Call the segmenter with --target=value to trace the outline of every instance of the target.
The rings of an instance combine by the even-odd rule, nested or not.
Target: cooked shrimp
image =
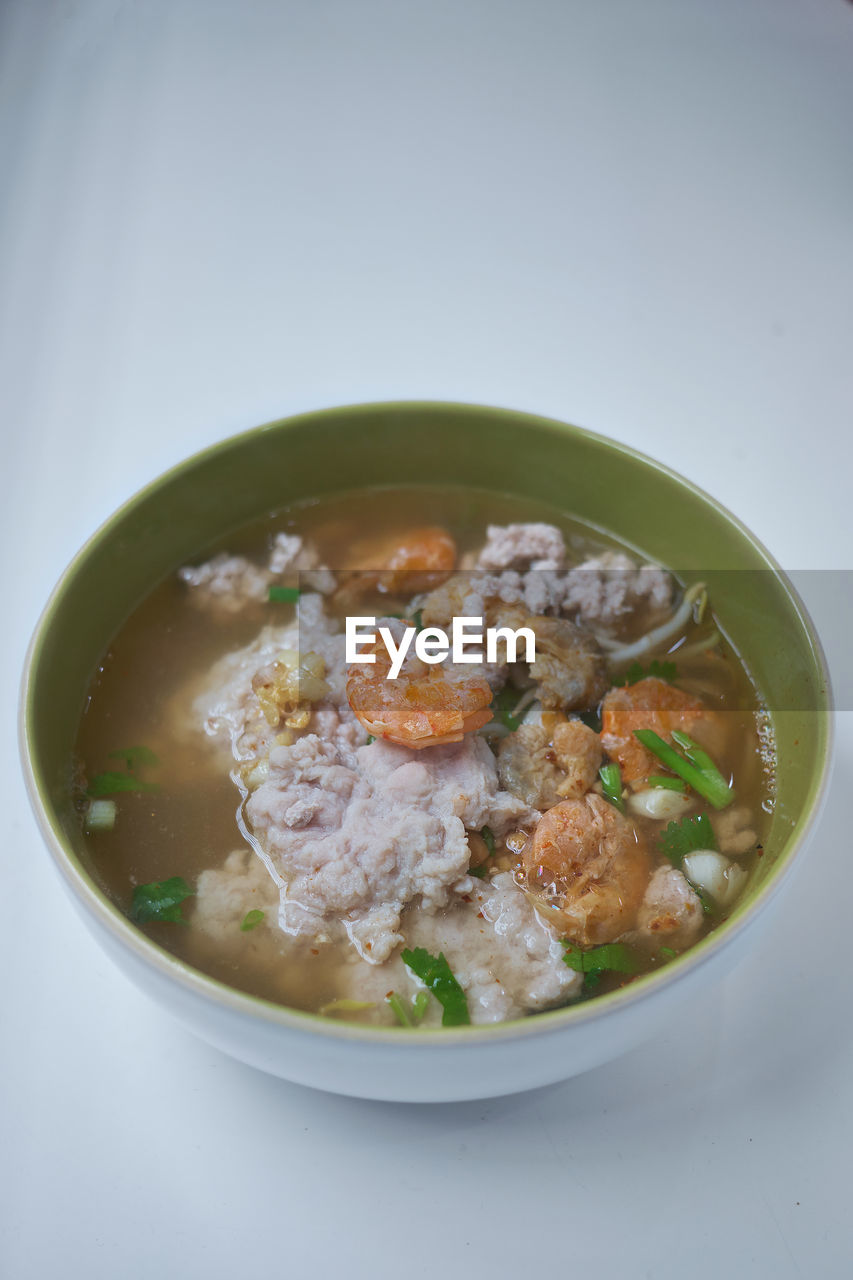
[[[711,715],[698,699],[656,677],[648,677],[630,686],[612,688],[605,697],[602,706],[602,727],[601,742],[608,755],[619,763],[624,781],[635,781],[659,770],[659,761],[633,736],[636,729],[651,729],[667,740],[675,728],[692,734],[696,722]]]
[[[520,604],[505,602],[494,596],[480,595],[477,581],[464,575],[455,575],[440,588],[429,595],[424,603],[422,617],[426,625],[447,626],[453,617],[468,614],[473,609],[483,609],[485,626],[513,629],[529,628],[535,635],[536,660],[530,664],[530,675],[536,687],[536,699],[547,709],[569,711],[596,706],[607,688],[607,663],[598,643],[591,632],[568,619],[532,614]]]
[[[455,567],[457,551],[454,540],[446,530],[440,527],[420,527],[390,538],[375,539],[357,546],[349,564],[345,565],[340,577],[346,581],[344,589],[347,594],[356,594],[359,588],[377,589],[385,593],[411,595],[434,588],[443,583]]]
[[[346,688],[349,703],[356,716],[369,733],[395,743],[417,749],[462,740],[464,734],[480,728],[493,718],[489,707],[492,697],[491,687],[484,678],[461,673],[450,664],[430,665],[423,663],[410,650],[397,679],[388,678],[391,662],[386,648],[377,643],[373,648],[376,660],[373,664],[354,663],[349,667]]]
[[[591,788],[596,779],[603,752],[597,735],[579,720],[567,721],[545,712],[542,724],[524,724],[501,740],[498,752],[498,769],[500,780],[505,788],[534,808],[544,810],[556,804],[562,799],[579,797]]]
[[[609,942],[633,928],[650,878],[651,862],[646,845],[633,824],[594,792],[580,799],[564,800],[542,816],[522,854],[529,887],[535,896],[542,896],[549,914],[572,942],[583,947]]]
[[[593,635],[585,629],[566,619],[543,616],[526,617],[525,624],[533,629],[536,639],[536,661],[530,665],[530,674],[536,684],[539,700],[545,708],[555,708],[565,711],[596,706],[607,688],[606,661]]]

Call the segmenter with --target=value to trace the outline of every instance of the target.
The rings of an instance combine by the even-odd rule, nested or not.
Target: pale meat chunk
[[[476,568],[490,570],[518,569],[552,570],[561,568],[565,564],[566,550],[563,534],[555,526],[544,523],[516,523],[505,526],[495,525],[488,526],[486,543],[477,556]]]
[[[238,613],[248,605],[261,603],[267,599],[269,587],[274,576],[270,571],[257,565],[245,557],[223,553],[200,565],[184,567],[178,570],[178,577],[191,591],[191,601],[199,607],[225,615]]]
[[[342,918],[353,943],[365,958],[382,962],[400,942],[400,914],[409,902],[418,901],[426,912],[444,908],[453,896],[469,889],[467,830],[488,826],[498,835],[532,817],[524,803],[500,789],[493,757],[482,739],[474,737],[423,754],[380,741],[357,750],[353,768],[344,763],[340,751],[311,734],[289,747],[275,747],[270,754],[270,775],[248,799],[246,813],[258,842],[287,889],[282,895],[281,926],[294,932],[321,931],[327,918]]]
[[[537,915],[508,872],[477,884],[447,911],[428,916],[415,909],[405,912],[402,925],[408,947],[424,947],[436,956],[442,950],[465,993],[473,1024],[501,1021],[564,1003],[578,994],[583,977],[564,965],[562,945],[552,928]],[[247,848],[230,853],[221,867],[201,873],[190,917],[191,952],[202,956],[213,952],[261,967],[299,960],[309,965],[316,960],[316,938],[290,936],[277,928],[278,888],[261,859]],[[367,1020],[390,1023],[393,1018],[384,998],[392,990],[408,1001],[422,986],[396,953],[383,964],[368,964],[354,951],[349,951],[335,970],[338,999],[374,1002]],[[442,1006],[430,999],[423,1025],[439,1025]],[[250,910],[264,911],[263,920],[248,932],[239,928]],[[328,972],[330,949],[323,947],[319,961]]]
[[[650,564],[638,565],[627,555],[617,552],[605,552],[571,569],[566,576],[562,611],[575,614],[583,624],[594,629],[612,630],[628,618],[640,612],[646,613],[648,622],[666,614],[671,607],[673,585],[671,575],[660,567]]]
[[[697,937],[702,927],[703,915],[701,902],[682,873],[674,867],[661,866],[652,874],[638,913],[637,930],[639,936],[660,945],[664,945],[680,950],[690,945]]]

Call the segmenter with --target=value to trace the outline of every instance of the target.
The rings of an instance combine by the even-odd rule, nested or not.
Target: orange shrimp
[[[376,660],[374,664],[354,663],[348,669],[346,692],[352,711],[370,734],[414,749],[461,741],[464,735],[481,727],[492,719],[490,704],[493,692],[483,677],[462,675],[442,665],[425,664],[410,650],[397,679],[388,679],[391,661],[385,646],[378,643],[364,651],[373,652]]]
[[[432,589],[443,583],[455,567],[457,551],[454,540],[444,528],[434,526],[413,529],[402,535],[370,541],[359,546],[344,569],[354,573],[356,587],[376,588],[390,594],[406,593],[411,594]]]
[[[659,770],[659,761],[633,736],[636,729],[652,729],[667,741],[675,728],[691,734],[697,721],[712,716],[699,699],[656,677],[648,677],[630,686],[612,688],[603,699],[601,743],[608,755],[619,763],[625,782],[635,781]]]
[[[544,905],[566,937],[582,947],[610,942],[634,927],[651,872],[651,862],[646,843],[630,821],[594,792],[579,799],[561,801],[542,816],[523,852],[523,863],[533,897],[545,894]]]

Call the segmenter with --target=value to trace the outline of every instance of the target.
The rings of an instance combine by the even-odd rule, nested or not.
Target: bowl
[[[498,1095],[548,1084],[587,1070],[657,1034],[708,982],[721,979],[756,942],[763,920],[813,831],[827,781],[831,742],[828,672],[812,624],[789,582],[769,554],[737,519],[696,486],[629,448],[566,424],[501,409],[443,403],[406,402],[334,408],[268,424],[215,445],[166,473],[138,493],[96,532],[65,571],[40,618],[26,663],[21,706],[21,749],[31,802],[58,872],[91,932],[133,982],[195,1033],[235,1058],[289,1080],[344,1094],[384,1100],[451,1101]],[[777,801],[759,870],[729,920],[673,963],[599,999],[498,1025],[403,1032],[341,1023],[282,1007],[229,988],[162,950],[113,906],[94,880],[71,796],[69,763],[86,691],[100,656],[127,615],[160,578],[202,554],[211,542],[287,502],[367,485],[449,482],[536,497],[615,533],[623,542],[680,573],[701,575],[709,584],[716,614],[764,697],[776,729],[778,755]]]

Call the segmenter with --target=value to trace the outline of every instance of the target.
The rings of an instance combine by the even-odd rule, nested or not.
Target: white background
[[[0,283],[4,593],[2,739],[6,832],[0,888],[3,1086],[0,1270],[10,1277],[447,1276],[845,1277],[853,1261],[849,1207],[853,1038],[849,985],[851,723],[841,717],[835,783],[811,853],[755,954],[665,1038],[585,1077],[523,1097],[444,1107],[387,1106],[322,1095],[262,1076],[197,1043],[124,982],[85,934],[54,878],[22,793],[12,721],[25,644],[50,587],[83,538],[138,486],[200,446],[271,417],[330,404],[401,397],[447,398],[514,406],[571,420],[640,447],[700,483],[749,523],[787,568],[851,568],[853,7],[839,0],[434,0],[430,3],[260,0],[7,0],[0,8],[3,227]]]

